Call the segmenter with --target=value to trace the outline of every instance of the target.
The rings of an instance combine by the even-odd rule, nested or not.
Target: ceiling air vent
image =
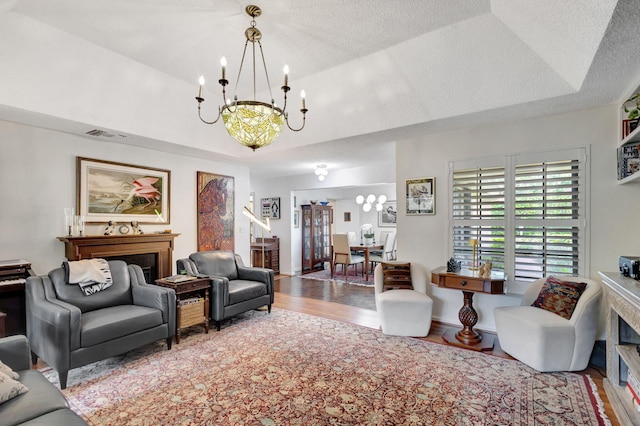
[[[96,129],[92,130],[85,133],[92,136],[101,137],[99,136],[108,137],[113,137],[114,135],[105,131]]]

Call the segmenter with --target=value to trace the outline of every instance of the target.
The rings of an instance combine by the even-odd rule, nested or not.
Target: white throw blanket
[[[104,259],[90,259],[81,261],[62,262],[65,269],[68,284],[78,284],[83,292],[87,296],[99,292],[111,286],[113,282],[108,262]]]

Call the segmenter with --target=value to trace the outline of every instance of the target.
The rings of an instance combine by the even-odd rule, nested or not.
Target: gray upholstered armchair
[[[136,265],[128,265],[121,260],[108,261],[113,281],[111,287],[86,297],[78,285],[68,284],[64,268],[55,269],[45,276],[27,278],[26,290],[27,332],[35,365],[38,356],[58,372],[61,388],[65,390],[69,370],[126,352],[164,338],[170,350],[172,338],[175,333],[176,299],[174,290],[147,284],[141,268]]]
[[[177,260],[177,271],[197,275],[208,275],[212,281],[211,301],[210,305],[211,313],[211,318],[216,324],[216,330],[220,330],[221,321],[252,309],[259,308],[266,305],[269,313],[274,300],[274,271],[270,269],[248,267],[243,264],[241,257],[230,251],[219,250],[193,253],[187,258]]]

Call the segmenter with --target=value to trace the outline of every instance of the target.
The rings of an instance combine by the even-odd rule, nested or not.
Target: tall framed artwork
[[[382,209],[378,213],[378,227],[396,227],[397,221],[397,205],[395,200],[391,201],[384,202]]]
[[[407,215],[435,215],[435,177],[427,177],[429,178],[410,179],[406,181],[406,211]]]
[[[234,177],[198,171],[197,176],[197,237],[198,251],[223,250],[229,250],[235,252],[234,247]]]
[[[268,218],[271,219],[280,219],[280,197],[273,197],[269,198],[261,198],[261,218],[264,219]]]
[[[170,223],[170,171],[162,169],[80,157],[76,157],[77,189],[77,210],[79,215],[84,216],[86,223],[113,222]]]

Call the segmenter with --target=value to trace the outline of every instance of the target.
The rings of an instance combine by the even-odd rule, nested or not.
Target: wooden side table
[[[211,286],[211,280],[208,278],[198,278],[186,281],[178,282],[169,281],[165,278],[156,280],[155,284],[164,287],[173,289],[176,294],[176,328],[175,333],[176,343],[180,344],[180,336],[181,330],[194,325],[204,324],[205,329],[205,333],[209,333],[209,290]],[[196,300],[203,290],[204,290],[204,300]]]
[[[463,305],[459,312],[458,316],[463,327],[460,331],[449,330],[444,333],[442,337],[445,342],[452,345],[478,351],[493,350],[494,336],[482,334],[473,329],[478,320],[478,316],[473,306],[473,293],[498,294],[503,294],[505,277],[502,273],[492,272],[490,277],[480,277],[477,270],[470,270],[464,269],[457,273],[446,272],[446,267],[436,269],[432,273],[431,282],[441,287],[461,290],[463,294]]]

